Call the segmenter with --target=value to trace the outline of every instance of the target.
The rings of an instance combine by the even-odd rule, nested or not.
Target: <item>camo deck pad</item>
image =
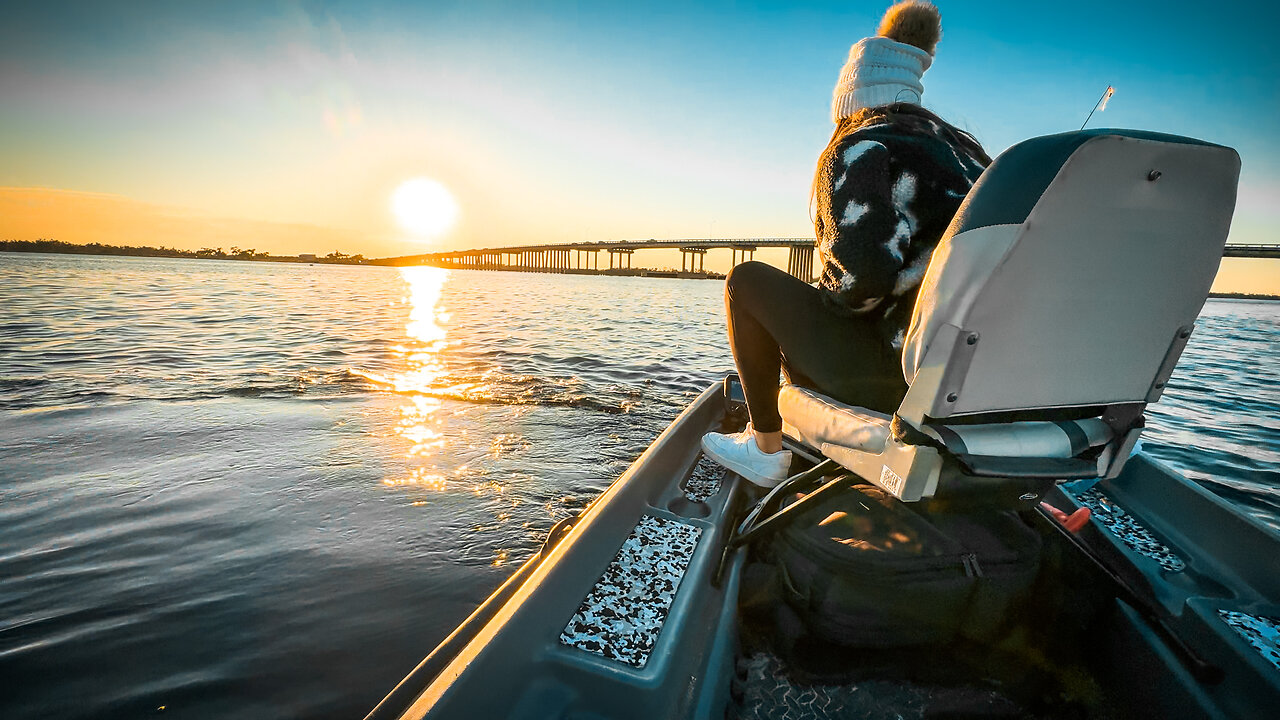
[[[1280,671],[1280,619],[1251,615],[1237,611],[1219,610],[1218,612],[1223,621],[1252,646],[1276,669]]]
[[[727,716],[735,720],[924,720],[931,717],[1002,718],[1033,717],[1015,703],[995,690],[974,685],[961,684],[942,686],[919,684],[903,680],[862,680],[845,684],[818,684],[802,683],[788,678],[780,660],[768,653],[757,653],[738,660],[742,681],[741,701],[736,703]]]
[[[644,667],[653,649],[702,532],[701,528],[677,521],[646,515],[641,519],[560,635],[559,640],[563,644],[638,668]]]
[[[689,478],[685,482],[683,488],[685,496],[688,500],[695,502],[704,502],[718,494],[721,488],[724,469],[705,455],[700,457]]]
[[[1093,488],[1077,493],[1073,493],[1078,501],[1090,509],[1094,518],[1133,551],[1155,560],[1161,567],[1170,572],[1180,572],[1186,569],[1186,562],[1158,539],[1143,525],[1135,518],[1097,489]]]

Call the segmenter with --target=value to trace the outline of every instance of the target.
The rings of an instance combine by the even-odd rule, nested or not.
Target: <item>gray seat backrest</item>
[[[934,254],[920,292],[903,351],[903,375],[912,383],[934,337],[945,324],[977,337],[954,402],[939,398],[926,413],[935,418],[986,412],[1148,401],[1158,396],[1155,379],[1176,357],[1206,298],[1218,268],[1234,208],[1240,161],[1235,150],[1185,138],[1128,130],[1093,130],[1036,138],[1014,146],[997,158],[973,187]]]

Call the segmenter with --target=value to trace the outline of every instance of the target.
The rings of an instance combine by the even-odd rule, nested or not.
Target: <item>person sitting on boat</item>
[[[751,419],[744,431],[736,434],[708,433],[701,442],[706,455],[757,485],[771,488],[786,477],[792,456],[781,445],[782,421],[778,410],[779,374],[784,368],[791,383],[812,388],[838,400],[888,413],[895,412],[907,390],[900,363],[902,343],[924,273],[935,247],[970,188],[991,160],[974,138],[921,107],[922,75],[931,64],[941,31],[940,12],[929,2],[906,0],[888,9],[875,35],[854,43],[834,89],[831,114],[837,126],[817,165],[811,193],[816,203],[816,244],[823,271],[816,287],[762,262],[747,262],[734,267],[726,279],[727,332]]]

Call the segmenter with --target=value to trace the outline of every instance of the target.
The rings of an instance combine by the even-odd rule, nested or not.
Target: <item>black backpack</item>
[[[818,498],[759,543],[755,557],[770,570],[764,574],[775,587],[770,589],[788,605],[808,633],[825,642],[853,648],[890,648],[949,642],[955,639],[989,640],[996,636],[1015,608],[1028,595],[1039,568],[1041,536],[1012,510],[950,512],[903,503],[874,485],[856,485]],[[745,593],[759,592],[759,588],[744,588]],[[748,577],[762,577],[759,569]]]

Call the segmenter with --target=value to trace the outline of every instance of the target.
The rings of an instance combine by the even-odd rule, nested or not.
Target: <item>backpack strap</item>
[[[836,462],[827,459],[806,471],[785,480],[766,494],[747,514],[743,521],[738,525],[728,543],[728,549],[734,549],[775,531],[817,500],[849,484],[854,476],[845,472],[806,494],[794,503],[777,509],[788,494],[799,492],[815,483],[834,470],[843,470]]]

